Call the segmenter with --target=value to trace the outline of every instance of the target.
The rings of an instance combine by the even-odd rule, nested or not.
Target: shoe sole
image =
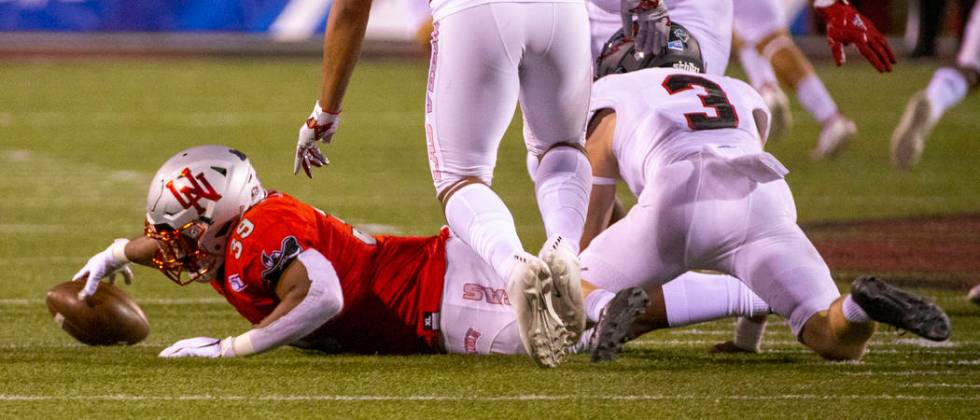
[[[949,338],[951,331],[949,319],[943,310],[936,305],[924,299],[911,295],[873,277],[863,277],[856,280],[851,287],[852,298],[868,315],[873,320],[915,333],[915,334],[932,341],[943,341]]]
[[[539,367],[556,367],[562,362],[564,357],[568,333],[552,306],[550,292],[552,284],[550,278],[543,279],[535,277],[529,286],[525,280],[521,292],[526,300],[530,314],[529,324],[527,328],[522,330],[525,340],[525,346],[532,359]]]
[[[891,139],[891,155],[894,164],[901,169],[907,170],[912,168],[920,159],[924,146],[925,138],[929,130],[928,123],[930,115],[929,104],[921,92],[910,100],[899,124]]]
[[[630,328],[635,320],[640,314],[644,313],[649,302],[649,297],[644,290],[635,287],[622,290],[611,300],[606,309],[603,317],[596,326],[597,341],[592,349],[591,361],[597,363],[613,361],[623,350],[625,343],[631,339]]]
[[[552,275],[552,302],[556,313],[568,332],[570,341],[566,346],[572,346],[576,344],[585,328],[586,319],[583,306],[581,287],[581,275],[575,276],[571,275],[568,262],[554,254],[548,258],[544,259]]]

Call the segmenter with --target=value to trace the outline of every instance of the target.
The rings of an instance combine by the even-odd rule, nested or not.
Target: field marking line
[[[886,371],[882,372],[876,371],[850,372],[839,372],[839,374],[847,376],[931,376],[962,375],[963,371],[952,371],[954,370],[938,371],[908,370],[910,371]]]
[[[474,402],[570,401],[574,400],[591,401],[669,401],[673,400],[788,401],[811,400],[825,401],[842,400],[895,401],[980,401],[980,395],[962,396],[902,395],[878,394],[856,395],[826,395],[804,394],[766,395],[708,395],[685,394],[674,395],[666,394],[609,396],[610,395],[528,395],[506,396],[457,396],[435,395],[408,395],[404,396],[388,395],[261,395],[253,396],[231,395],[190,395],[172,396],[116,395],[71,396],[35,395],[12,395],[0,394],[0,401],[6,402],[27,401],[243,401],[247,402],[274,401],[288,402],[293,401],[376,402],[437,401],[457,402],[461,401]]]
[[[915,388],[980,388],[980,384],[973,384],[951,383],[912,383],[908,384],[903,384],[903,386]]]
[[[908,339],[886,340],[879,339],[871,341],[872,351],[884,350],[878,347],[908,347],[939,350],[944,349],[952,349],[963,346],[976,345],[980,344],[979,340],[949,341],[937,343],[922,339]],[[626,345],[644,348],[652,348],[686,346],[710,346],[721,342],[717,340],[701,340],[697,339],[689,340],[676,339],[660,340],[653,338],[631,341]],[[797,341],[789,340],[775,340],[763,339],[763,353],[770,351],[769,346],[789,346],[798,348],[802,352],[810,352]],[[791,352],[798,349],[786,349]]]
[[[225,304],[228,302],[222,298],[151,298],[149,299],[136,299],[137,303],[141,305],[202,305]],[[0,306],[16,306],[39,305],[45,305],[45,301],[41,299],[0,299]]]

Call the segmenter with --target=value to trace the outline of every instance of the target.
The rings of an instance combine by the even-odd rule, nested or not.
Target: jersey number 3
[[[717,117],[710,117],[705,112],[684,114],[691,129],[696,131],[731,128],[737,128],[739,120],[736,111],[726,94],[718,84],[702,77],[684,74],[675,74],[667,77],[662,85],[671,96],[691,89],[695,86],[699,86],[705,89],[706,93],[698,95],[704,107],[715,109]]]

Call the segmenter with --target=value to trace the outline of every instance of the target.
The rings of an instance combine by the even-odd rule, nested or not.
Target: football
[[[76,294],[86,285],[84,281],[68,281],[55,286],[47,292],[46,302],[49,310],[57,324],[70,335],[81,342],[90,345],[136,344],[146,338],[149,333],[149,323],[144,313],[135,302],[119,288],[105,282],[100,283],[96,293],[87,300],[80,300]]]

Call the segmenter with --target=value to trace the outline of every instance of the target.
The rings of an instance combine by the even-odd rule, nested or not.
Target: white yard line
[[[715,401],[721,400],[744,401],[788,401],[811,400],[826,401],[843,400],[892,401],[980,401],[980,395],[960,396],[904,395],[898,394],[834,395],[799,394],[773,395],[753,395],[681,394],[677,395],[665,394],[637,395],[544,395],[486,396],[407,395],[403,396],[391,395],[273,395],[255,396],[233,395],[184,395],[180,396],[136,395],[76,395],[72,396],[38,395],[8,395],[0,394],[0,401],[235,401],[252,402],[275,401],[325,401],[348,402],[370,401],[391,402],[416,401],[479,402],[524,401],[648,401],[694,400]]]
[[[203,305],[226,304],[226,300],[219,298],[175,298],[171,299],[138,299],[137,303],[141,305]],[[44,305],[46,301],[39,299],[0,299],[0,306],[11,306]]]
[[[969,388],[971,389],[976,388],[980,388],[980,384],[972,384],[950,383],[913,383],[904,385],[902,386],[917,388]]]

